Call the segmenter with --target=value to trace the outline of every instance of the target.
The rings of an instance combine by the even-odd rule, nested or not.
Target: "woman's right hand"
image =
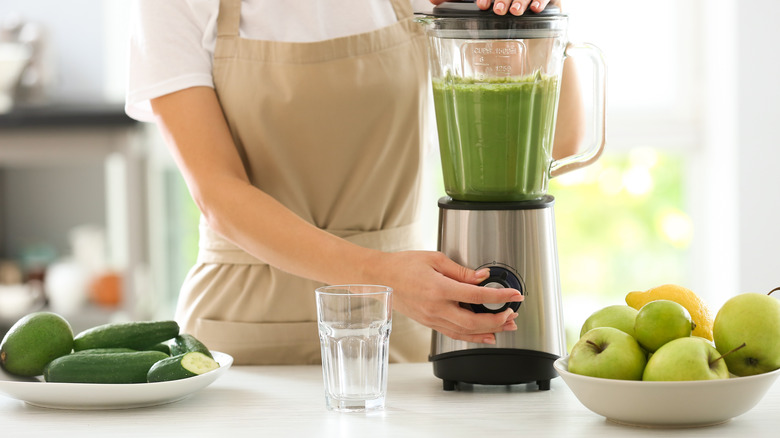
[[[514,321],[518,314],[508,308],[500,313],[476,313],[462,307],[460,303],[482,304],[521,301],[523,296],[518,290],[506,288],[500,289],[477,286],[490,275],[487,269],[476,271],[459,265],[440,252],[426,251],[404,251],[395,253],[377,252],[367,263],[368,277],[393,288],[394,309],[424,325],[454,339],[478,343],[495,344],[494,333],[518,329]]]

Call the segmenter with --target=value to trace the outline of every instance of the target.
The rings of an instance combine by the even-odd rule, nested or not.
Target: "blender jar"
[[[529,11],[519,17],[511,15],[499,16],[490,11],[480,11],[473,2],[448,2],[434,8],[432,14],[417,19],[425,26],[428,42],[434,102],[445,190],[454,200],[496,202],[532,200],[546,195],[548,178],[588,164],[597,159],[604,145],[604,68],[600,52],[593,46],[568,44],[566,34],[567,18],[557,7],[549,6],[543,12],[536,14]],[[564,58],[577,52],[587,55],[594,65],[594,112],[596,120],[592,144],[580,153],[558,160],[552,158],[553,141]]]

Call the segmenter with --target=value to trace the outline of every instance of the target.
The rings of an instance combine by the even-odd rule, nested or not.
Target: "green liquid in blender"
[[[500,202],[538,199],[546,193],[549,168],[552,161],[552,147],[559,88],[559,78],[538,73],[529,76],[478,80],[451,76],[433,79],[433,91],[445,190],[453,199],[467,201]]]

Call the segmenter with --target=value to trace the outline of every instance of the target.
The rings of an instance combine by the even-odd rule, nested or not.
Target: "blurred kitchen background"
[[[773,55],[779,36],[780,1],[682,0],[676,2],[568,0],[564,5],[570,16],[570,41],[591,42],[603,49],[608,67],[608,118],[606,151],[597,165],[554,179],[550,191],[555,195],[560,264],[567,330],[575,334],[586,317],[599,307],[622,303],[626,293],[668,283],[684,285],[705,298],[715,311],[728,297],[741,292],[765,292],[780,284],[779,232],[780,162],[780,58]],[[0,203],[0,332],[30,310],[46,308],[63,313],[77,330],[112,320],[171,318],[179,285],[197,255],[197,211],[154,126],[130,120],[123,112],[130,2],[112,0],[0,0]],[[443,192],[435,149],[428,161],[425,209],[433,250],[435,246],[436,200]]]

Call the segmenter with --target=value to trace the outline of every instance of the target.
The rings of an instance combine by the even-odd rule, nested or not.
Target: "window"
[[[706,178],[719,163],[713,156],[712,134],[703,133],[708,120],[706,92],[710,90],[713,73],[704,74],[704,67],[712,63],[713,54],[706,35],[713,32],[713,25],[704,18],[723,5],[691,0],[663,7],[656,3],[608,1],[567,1],[564,6],[570,17],[570,41],[595,43],[604,52],[608,69],[607,144],[601,159],[592,166],[551,180],[550,192],[555,195],[560,267],[568,341],[579,335],[580,326],[591,312],[607,305],[622,304],[627,293],[673,282],[689,288],[704,298],[714,311],[732,291],[715,289],[703,274],[712,269],[711,257],[703,256],[713,235],[713,222],[703,220],[711,207],[704,187],[712,182]],[[729,274],[724,273],[723,287],[729,285]],[[728,26],[717,29],[728,36]],[[728,60],[728,49],[723,56],[721,63]]]

